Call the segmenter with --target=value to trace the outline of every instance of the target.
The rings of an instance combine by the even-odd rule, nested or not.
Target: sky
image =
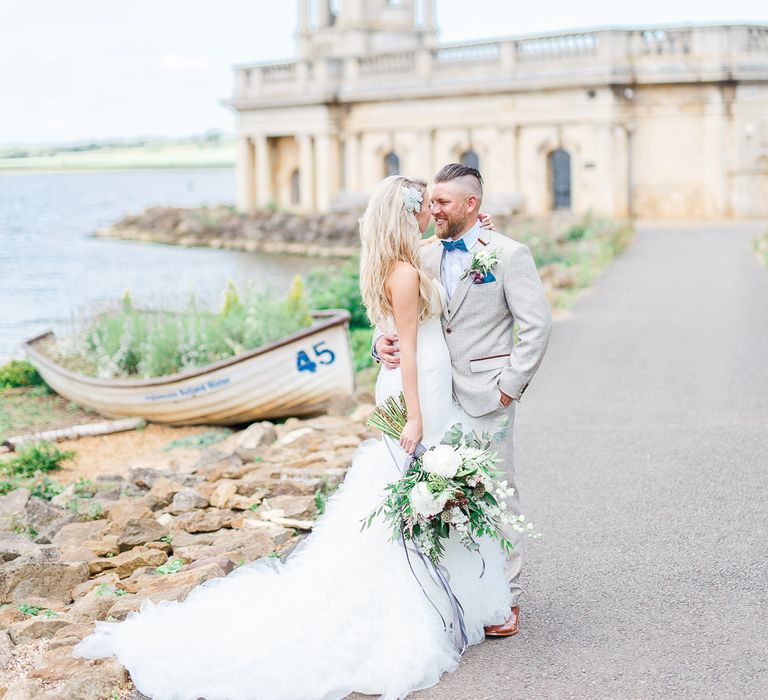
[[[122,0],[0,0],[0,145],[16,144],[63,143],[136,136],[181,136],[199,134],[211,129],[234,132],[234,114],[220,103],[232,93],[234,64],[285,59],[295,56],[296,0]],[[602,0],[543,0],[533,3],[516,0],[436,0],[440,41],[451,42],[597,26],[730,21],[768,22],[767,0],[735,0],[707,3],[697,0],[643,0],[639,2],[606,2]]]

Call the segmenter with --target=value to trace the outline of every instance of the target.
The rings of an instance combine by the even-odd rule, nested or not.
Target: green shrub
[[[62,451],[54,444],[47,442],[41,442],[33,444],[23,445],[16,450],[15,455],[1,464],[0,469],[5,477],[32,477],[38,472],[45,473],[59,468],[62,462],[75,456],[74,451]]]
[[[350,329],[350,341],[355,368],[356,372],[369,367],[373,364],[373,359],[370,352],[373,333],[373,329],[369,327],[365,328]]]
[[[22,387],[39,385],[43,385],[43,380],[35,368],[27,360],[12,360],[0,367],[0,389],[16,387]]]
[[[184,566],[184,561],[179,558],[175,558],[171,560],[160,566],[156,567],[156,572],[161,575],[164,575],[176,573]]]
[[[307,279],[307,292],[311,309],[326,309],[339,308],[348,310],[351,315],[350,327],[354,329],[359,328],[371,328],[361,299],[359,287],[359,262],[354,259],[340,266],[330,266],[318,268],[309,273]]]
[[[60,467],[61,463],[73,457],[76,453],[69,451],[62,451],[50,443],[42,442],[40,443],[20,446],[11,458],[0,463],[0,495],[4,495],[18,488],[28,488],[33,496],[37,496],[46,500],[50,500],[63,491],[63,487],[48,477],[46,473]]]
[[[301,278],[297,277],[289,294],[283,299],[273,299],[269,291],[246,290],[242,295],[230,281],[220,313],[213,313],[199,308],[193,295],[182,312],[136,310],[127,293],[120,305],[109,313],[102,313],[79,334],[69,341],[62,341],[49,350],[57,359],[86,373],[102,377],[140,376],[145,377],[162,376],[209,364],[266,344],[309,326],[312,321]]]

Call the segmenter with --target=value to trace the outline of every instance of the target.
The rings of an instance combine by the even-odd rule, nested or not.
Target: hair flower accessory
[[[416,188],[404,185],[402,190],[404,205],[407,211],[412,212],[414,211],[419,212],[421,211],[421,204],[423,200],[423,194]]]

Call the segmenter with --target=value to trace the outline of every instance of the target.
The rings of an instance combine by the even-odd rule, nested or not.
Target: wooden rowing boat
[[[41,346],[55,337],[51,330],[24,342],[23,347],[35,367],[49,386],[68,400],[112,417],[128,416],[144,418],[149,421],[178,425],[209,424],[239,424],[263,419],[312,414],[322,410],[334,398],[351,394],[355,387],[355,375],[348,333],[350,314],[343,310],[313,311],[314,324],[309,327],[272,343],[203,367],[165,376],[147,379],[103,379],[87,376],[62,367],[41,350]]]

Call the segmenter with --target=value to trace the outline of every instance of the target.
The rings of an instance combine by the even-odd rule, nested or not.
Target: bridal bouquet
[[[443,540],[449,537],[451,527],[455,530],[464,546],[471,550],[479,549],[477,538],[488,536],[499,541],[502,549],[511,550],[514,546],[502,535],[502,526],[508,524],[513,530],[535,538],[540,536],[523,515],[510,513],[505,499],[515,492],[494,468],[498,459],[491,446],[504,436],[506,424],[493,434],[485,432],[478,436],[475,432],[465,434],[457,423],[445,436],[440,444],[429,449],[419,448],[400,479],[386,486],[387,494],[383,501],[363,522],[363,528],[369,527],[375,518],[382,516],[391,525],[394,539],[410,540],[437,566],[444,552]],[[368,424],[397,441],[407,421],[407,410],[402,392],[398,400],[392,397],[376,409]]]

